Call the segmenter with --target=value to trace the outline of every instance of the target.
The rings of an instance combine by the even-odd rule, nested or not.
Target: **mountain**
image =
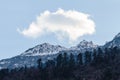
[[[39,45],[38,45],[25,51],[25,52],[20,55],[23,56],[38,56],[49,55],[56,54],[60,51],[68,49],[64,47],[59,45],[52,45],[48,43],[44,43]]]
[[[104,45],[104,49],[105,48],[118,47],[120,47],[120,33],[119,33],[112,39],[114,40],[108,42]]]
[[[47,62],[47,60],[57,58],[55,57],[59,54],[66,53],[70,54],[71,53],[75,55],[79,54],[80,53],[84,53],[86,51],[94,51],[92,50],[99,48],[97,47],[103,48],[107,48],[116,47],[114,46],[120,47],[120,33],[118,34],[114,37],[112,41],[109,42],[102,46],[99,46],[95,44],[91,41],[87,41],[85,40],[81,41],[78,45],[68,48],[62,47],[64,46],[56,45],[52,45],[48,43],[44,43],[36,46],[32,48],[30,48],[24,52],[17,56],[7,59],[0,60],[0,69],[5,68],[14,68],[25,67],[25,66],[29,67],[33,66],[37,66],[37,63],[36,63],[39,58],[41,58],[44,64],[46,60]]]
[[[84,40],[82,41],[76,46],[69,48],[72,50],[80,50],[81,53],[82,51],[82,53],[86,51],[92,51],[98,47],[99,46],[95,44],[91,41],[88,41]]]
[[[52,45],[48,43],[44,43],[42,44],[41,44],[27,50],[21,54],[17,56],[7,59],[4,59],[0,61],[0,68],[11,68],[22,67],[26,66],[29,67],[33,66],[37,66],[37,64],[36,63],[39,58],[41,58],[43,61],[44,62],[49,59],[52,59],[58,55],[56,54],[60,51],[68,49],[59,45]]]
[[[89,42],[84,40],[82,41],[76,46],[70,48],[66,48],[62,46],[58,45],[52,45],[48,43],[44,43],[36,46],[32,48],[30,48],[21,54],[17,56],[7,59],[4,59],[0,61],[0,68],[14,68],[28,66],[26,67],[37,66],[37,63],[36,63],[39,58],[41,58],[43,62],[43,63],[49,59],[54,59],[58,54],[65,53],[65,52],[69,54],[70,53],[74,53],[72,54],[76,55],[81,52],[83,53],[84,52],[87,50],[92,50],[96,48],[97,46],[98,45],[94,45],[91,41]]]

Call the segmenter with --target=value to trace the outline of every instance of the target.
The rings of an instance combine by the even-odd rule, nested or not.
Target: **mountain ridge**
[[[92,50],[96,49],[100,47],[101,48],[105,48],[116,47],[114,46],[120,47],[120,33],[118,33],[111,41],[102,46],[97,45],[92,42],[93,41],[88,41],[84,40],[79,43],[78,45],[68,48],[65,47],[60,45],[53,45],[48,43],[44,43],[36,46],[32,48],[30,48],[24,52],[17,56],[11,58],[0,60],[0,69],[5,68],[11,68],[22,67],[26,66],[29,67],[33,66],[37,66],[36,62],[40,57],[43,61],[44,62],[50,59],[54,59],[58,54],[65,53],[74,53],[72,54],[77,55],[79,53],[84,53],[86,51],[94,51]]]
[[[105,44],[104,47],[110,48],[113,47],[120,47],[120,33],[118,33],[113,39]]]
[[[62,50],[65,50],[68,49],[64,47],[59,45],[53,45],[48,43],[45,43],[38,45],[32,48],[30,48],[21,54],[23,56],[35,56],[40,55],[40,56],[44,55],[55,54]]]

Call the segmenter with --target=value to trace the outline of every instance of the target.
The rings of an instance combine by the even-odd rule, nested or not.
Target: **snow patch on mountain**
[[[99,46],[95,44],[91,41],[88,41],[84,40],[82,41],[76,46],[70,48],[70,50],[80,50],[81,52],[85,52],[86,50],[91,51],[97,48]]]
[[[59,45],[52,45],[48,43],[44,43],[39,45],[38,45],[25,51],[25,52],[20,55],[23,56],[34,56],[41,55],[39,56],[47,55],[56,54],[60,51],[68,49]]]

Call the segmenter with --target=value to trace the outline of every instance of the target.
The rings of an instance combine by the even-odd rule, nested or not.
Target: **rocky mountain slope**
[[[52,45],[48,43],[44,43],[36,46],[27,50],[21,54],[17,56],[7,59],[0,60],[0,69],[5,68],[11,68],[22,67],[26,66],[29,67],[33,66],[37,66],[37,63],[36,63],[39,58],[41,58],[43,62],[43,63],[48,60],[50,59],[54,59],[58,54],[65,53],[65,52],[69,54],[70,53],[74,54],[75,55],[79,54],[80,53],[84,53],[86,51],[93,51],[93,50],[98,48],[99,46],[97,45],[95,44],[91,41],[89,42],[85,40],[82,41],[77,45],[70,48],[66,48],[62,46],[58,45]],[[106,47],[108,48],[118,46],[116,47],[120,47],[120,33],[116,35],[113,40],[109,42],[102,46],[99,47],[101,47],[105,48]]]
[[[108,48],[112,47],[116,47],[114,46],[120,47],[120,33],[119,33],[113,38],[113,40],[108,42],[103,46]]]

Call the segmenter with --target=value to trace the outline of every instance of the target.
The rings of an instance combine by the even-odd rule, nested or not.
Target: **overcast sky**
[[[97,44],[101,45],[105,44],[106,41],[110,41],[116,34],[120,32],[120,9],[119,11],[120,5],[120,0],[18,0],[1,0],[0,3],[0,59],[8,58],[13,56],[18,55],[25,51],[25,50],[34,46],[45,42],[53,44],[59,44],[68,47],[78,44],[81,40],[86,39],[84,40],[92,41]]]

